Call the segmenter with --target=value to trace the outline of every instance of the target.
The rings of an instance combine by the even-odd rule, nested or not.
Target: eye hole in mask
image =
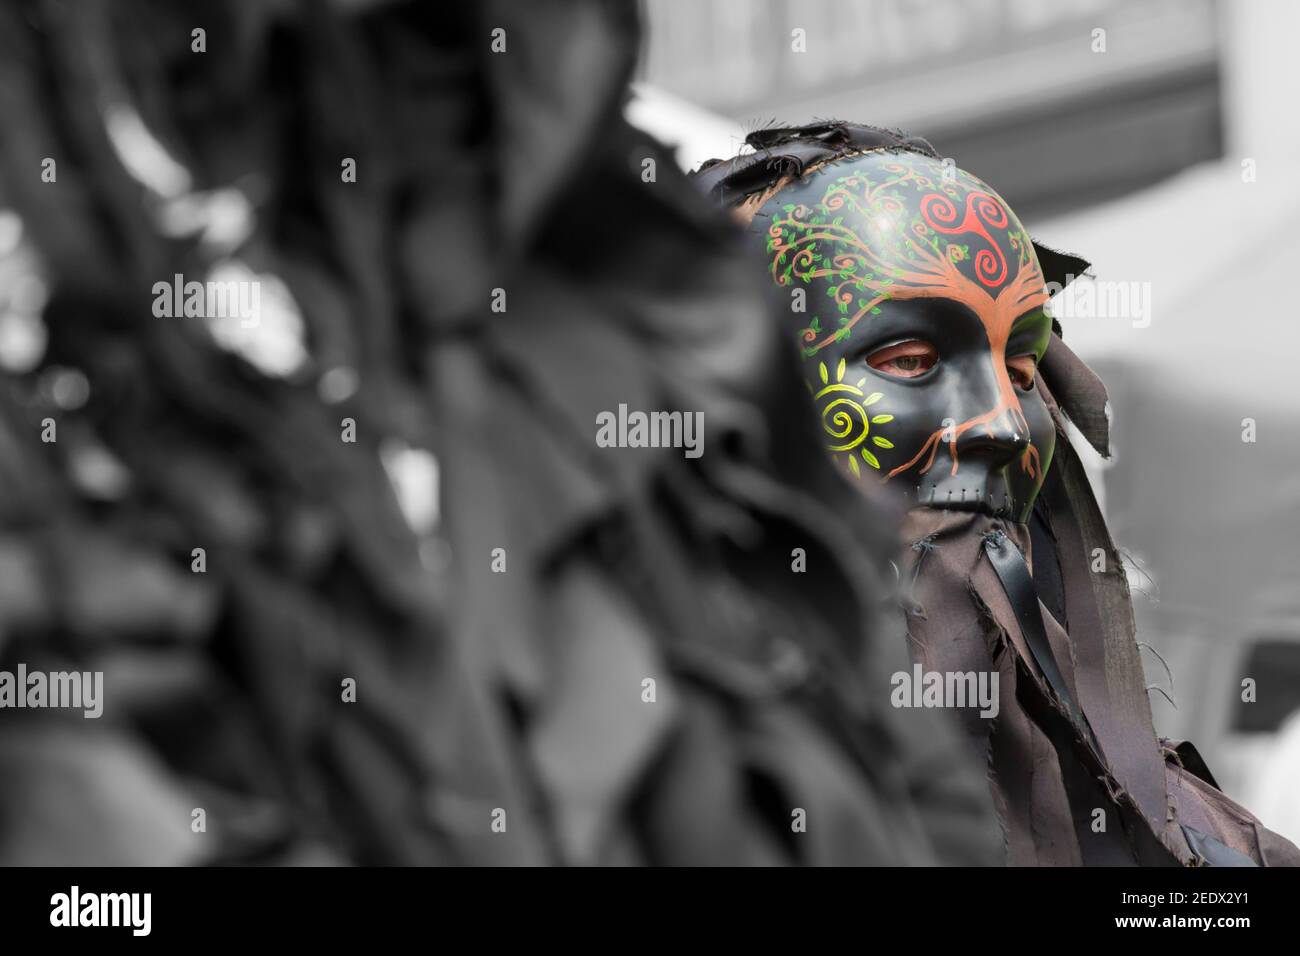
[[[912,379],[920,377],[938,364],[939,358],[937,349],[929,343],[919,339],[912,339],[882,347],[869,354],[865,360],[871,368],[888,376],[900,379]],[[1018,389],[1026,391],[1033,387],[1036,370],[1036,358],[1032,353],[1008,359],[1006,364],[1009,378]]]
[[[1022,391],[1027,391],[1033,387],[1036,370],[1036,359],[1034,355],[1028,354],[1007,359],[1006,363],[1008,374],[1013,384]]]
[[[923,375],[938,363],[938,353],[935,347],[929,343],[918,339],[913,339],[882,347],[868,355],[866,361],[871,368],[888,376],[904,379],[916,378]]]

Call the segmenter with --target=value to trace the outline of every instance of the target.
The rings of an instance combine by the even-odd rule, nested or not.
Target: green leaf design
[[[877,391],[872,393],[865,398],[862,402],[863,407],[868,407],[874,404],[883,398],[883,393]]]
[[[879,447],[887,449],[891,449],[895,447],[893,443],[887,439],[879,436],[872,436],[873,443]]]
[[[856,459],[850,456],[848,460],[850,470],[851,470],[855,477],[860,477],[860,469]]]
[[[871,424],[885,424],[894,420],[894,416],[891,414],[882,414],[871,417]],[[858,385],[862,385],[861,381]]]
[[[819,373],[822,384],[828,384],[829,376],[827,368],[824,362],[819,362]]]
[[[838,363],[836,377],[837,382],[842,381],[846,368],[846,362],[845,358],[841,358]]]
[[[861,454],[864,460],[874,469],[879,470],[881,466],[878,460],[873,453],[864,448],[865,449],[861,449]]]

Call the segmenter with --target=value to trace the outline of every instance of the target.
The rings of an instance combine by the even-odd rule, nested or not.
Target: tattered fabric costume
[[[747,226],[798,330],[807,382],[822,419],[827,447],[853,483],[895,491],[905,507],[900,583],[913,656],[928,672],[998,674],[1003,706],[992,720],[969,708],[961,710],[970,745],[987,762],[992,793],[1004,831],[1007,863],[1015,865],[1295,865],[1300,852],[1221,792],[1193,748],[1157,738],[1147,697],[1125,571],[1065,426],[1068,419],[1102,455],[1110,454],[1105,387],[1065,343],[1046,309],[1048,293],[1087,269],[1087,263],[1036,244],[1001,198],[987,184],[938,157],[926,141],[871,127],[828,123],[800,128],[763,130],[748,137],[752,153],[704,165],[696,180]]]
[[[0,7],[0,189],[34,179],[42,157],[58,157],[58,184],[7,193],[46,265],[49,344],[41,364],[0,395],[0,671],[26,660],[55,670],[110,659],[138,677],[113,684],[103,720],[66,720],[46,709],[0,720],[0,864],[210,863],[539,864],[994,863],[998,831],[980,770],[940,714],[896,711],[869,693],[905,655],[887,610],[886,524],[819,456],[795,362],[724,222],[675,170],[671,154],[622,121],[622,100],[640,42],[633,3],[580,0],[205,5],[209,57],[191,54],[189,8],[151,0],[70,5],[29,0]],[[301,309],[303,365],[291,375],[266,374],[215,340],[206,323],[155,317],[146,294],[161,278],[208,275],[221,256],[280,279]],[[620,409],[683,409],[707,424],[682,448],[601,446],[597,427]],[[402,513],[385,465],[394,448],[437,456],[437,520],[422,528]],[[117,155],[110,132],[125,127],[172,161],[151,178]],[[79,410],[53,408],[44,375],[77,368],[92,396]],[[200,212],[234,193],[250,205],[247,238]],[[81,461],[112,459],[128,478],[113,494],[89,487]],[[36,422],[58,416],[59,442],[42,444]],[[495,30],[509,36],[509,56],[484,55]],[[659,164],[653,189],[640,180],[642,157]],[[194,545],[207,548],[206,573],[190,573]],[[355,382],[348,395],[326,387],[339,370]],[[206,834],[191,831],[192,807],[208,810]],[[339,441],[343,416],[355,423],[355,443]],[[356,181],[340,179],[341,158],[355,159]],[[355,678],[356,698],[339,700],[343,678]],[[796,547],[810,573],[791,573]]]

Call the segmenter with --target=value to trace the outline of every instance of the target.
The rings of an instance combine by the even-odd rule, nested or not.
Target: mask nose
[[[1028,448],[1030,440],[1026,427],[1014,423],[1011,413],[1005,413],[987,427],[979,425],[969,430],[958,445],[958,452],[962,459],[983,461],[990,469],[999,469],[1010,464]]]
[[[1031,442],[1024,426],[1017,428],[1009,415],[1002,415],[988,426],[978,425],[963,433],[957,443],[955,469],[953,459],[942,460],[919,481],[914,491],[919,504],[958,510],[984,509],[993,513],[1010,513],[1015,505],[1011,486],[1020,470],[1016,462]]]

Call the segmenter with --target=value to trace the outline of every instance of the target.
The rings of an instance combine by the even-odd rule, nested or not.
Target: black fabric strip
[[[1018,673],[1016,696],[1022,708],[1048,738],[1057,754],[1083,864],[1090,866],[1178,866],[1182,863],[1158,840],[1136,807],[1111,797],[1104,781],[1110,776],[1092,730],[1074,700],[1055,659],[1042,622],[1036,589],[1021,553],[1002,531],[985,534],[985,551],[1010,602],[1034,661],[1066,713],[1049,702],[1021,654],[1016,654]],[[1120,825],[1098,833],[1093,830],[1093,814],[1097,808],[1114,810]]]
[[[1174,751],[1177,756],[1182,767],[1217,790],[1223,789],[1213,775],[1205,761],[1193,744],[1189,741],[1182,741],[1175,746]]]
[[[985,550],[1010,602],[1033,658],[1054,693],[1066,708],[1074,722],[1095,746],[1095,737],[1084,715],[1075,702],[1056,661],[1042,623],[1037,590],[1024,560],[1018,549],[1002,531],[995,531],[985,536]]]
[[[1096,808],[1110,809],[1114,804],[1102,781],[1102,776],[1091,771],[1084,760],[1078,759],[1076,744],[1080,743],[1069,719],[1047,699],[1024,657],[1017,653],[1016,699],[1022,709],[1048,738],[1056,753],[1070,809],[1071,819],[1084,866],[1139,866],[1138,856],[1124,835],[1122,826],[1108,819],[1105,833],[1093,832],[1093,815]]]
[[[1048,513],[1044,496],[1040,494],[1035,501],[1028,524],[1035,563],[1032,579],[1041,602],[1065,631],[1069,633],[1064,582],[1058,552],[1058,546]]]

